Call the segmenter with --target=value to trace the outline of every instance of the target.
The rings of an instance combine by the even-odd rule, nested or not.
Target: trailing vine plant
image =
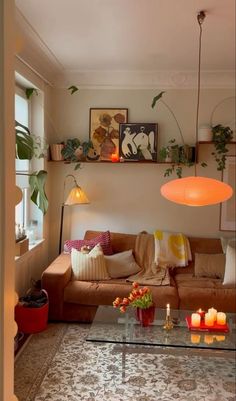
[[[217,164],[217,170],[222,172],[225,168],[226,160],[226,156],[229,150],[226,145],[232,140],[233,136],[233,131],[229,126],[225,127],[220,124],[217,125],[213,127],[212,128],[213,138],[213,142],[215,147],[215,151],[211,153],[214,157]]]

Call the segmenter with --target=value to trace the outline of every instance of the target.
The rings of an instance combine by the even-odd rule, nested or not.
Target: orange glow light
[[[171,201],[180,204],[191,206],[203,206],[217,204],[227,200],[231,197],[233,193],[233,189],[227,184],[221,181],[204,177],[192,176],[190,177],[182,178],[173,180],[165,184],[161,188],[161,192],[162,196]]]

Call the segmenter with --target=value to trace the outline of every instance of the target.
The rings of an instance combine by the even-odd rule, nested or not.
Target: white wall
[[[220,205],[197,208],[192,208],[174,204],[162,198],[160,194],[160,186],[168,180],[163,177],[165,166],[153,164],[130,164],[84,163],[81,170],[74,172],[73,166],[61,163],[48,163],[50,190],[49,194],[50,240],[50,259],[56,256],[59,238],[60,206],[63,200],[63,184],[65,176],[70,173],[74,174],[91,201],[91,205],[84,205],[67,208],[65,215],[64,238],[82,238],[86,229],[108,230],[119,232],[136,233],[144,229],[150,232],[157,228],[168,230],[179,231],[192,236],[216,237],[220,235],[219,228]],[[53,108],[52,116],[56,130],[50,134],[50,143],[76,137],[83,140],[88,140],[89,132],[89,107],[123,107],[128,108],[128,122],[159,122],[159,147],[170,139],[174,137],[180,142],[179,134],[176,125],[168,111],[161,105],[154,110],[151,107],[152,97],[161,90],[81,90],[72,96],[64,89],[54,89],[52,102]],[[164,96],[164,100],[171,106],[182,128],[186,143],[195,144],[196,102],[196,90],[170,90]],[[200,117],[200,124],[209,123],[211,113],[214,107],[220,100],[235,95],[232,90],[202,90],[201,94]],[[199,166],[197,173],[219,179],[221,175],[217,170],[211,155],[212,146],[201,147],[200,158],[208,163],[208,167],[204,169]],[[229,124],[234,118],[234,100],[230,99],[224,102],[216,111],[213,123]],[[193,174],[193,169],[185,168],[184,175]]]
[[[14,42],[14,2],[11,0],[4,0],[0,2],[0,131],[1,135],[0,158],[0,401],[12,401],[16,399],[13,393],[14,345],[14,336],[15,332],[14,319],[14,303],[15,299],[14,292],[14,247],[11,245],[14,244],[14,210],[15,204],[14,193],[15,195],[14,158],[15,141],[14,132],[14,62],[14,50],[13,46]]]

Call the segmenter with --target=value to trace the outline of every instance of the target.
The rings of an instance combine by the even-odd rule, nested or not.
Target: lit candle
[[[191,316],[191,325],[194,327],[200,327],[201,317],[199,313],[193,313]]]
[[[211,313],[206,313],[205,316],[205,325],[208,326],[213,326],[214,324],[214,315]]]
[[[112,153],[114,154],[111,154],[111,161],[114,162],[118,162],[119,160],[119,158],[117,154],[116,153]]]
[[[212,307],[213,308],[208,309],[208,313],[212,314],[212,315],[214,319],[215,322],[217,319],[217,310]]]
[[[215,339],[220,342],[221,341],[225,341],[225,336],[223,335],[219,335],[215,336]]]
[[[124,162],[124,159],[121,155],[120,160],[120,162]]]
[[[170,315],[170,304],[167,304],[167,312],[166,310],[167,314],[167,317],[171,316]]]
[[[203,319],[205,315],[205,311],[203,311],[200,307],[196,312],[200,315],[201,319]]]
[[[217,324],[220,325],[225,325],[226,323],[226,314],[222,312],[218,312],[217,315]]]
[[[191,343],[196,344],[200,343],[201,336],[197,334],[191,334]]]
[[[205,335],[204,338],[204,342],[207,344],[212,344],[214,342],[214,338],[213,335]]]

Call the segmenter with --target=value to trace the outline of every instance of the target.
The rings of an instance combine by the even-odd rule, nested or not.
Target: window
[[[37,160],[22,160],[16,159],[15,167],[16,169],[16,185],[22,189],[23,197],[22,201],[15,207],[15,216],[16,232],[19,228],[25,230],[31,245],[38,239],[42,238],[42,233],[43,217],[41,212],[30,199],[29,174],[33,171],[37,170],[40,162]],[[17,87],[15,97],[15,119],[20,123],[28,127],[32,133],[32,120],[37,118],[33,116],[34,110],[31,100],[27,99],[24,90]]]

